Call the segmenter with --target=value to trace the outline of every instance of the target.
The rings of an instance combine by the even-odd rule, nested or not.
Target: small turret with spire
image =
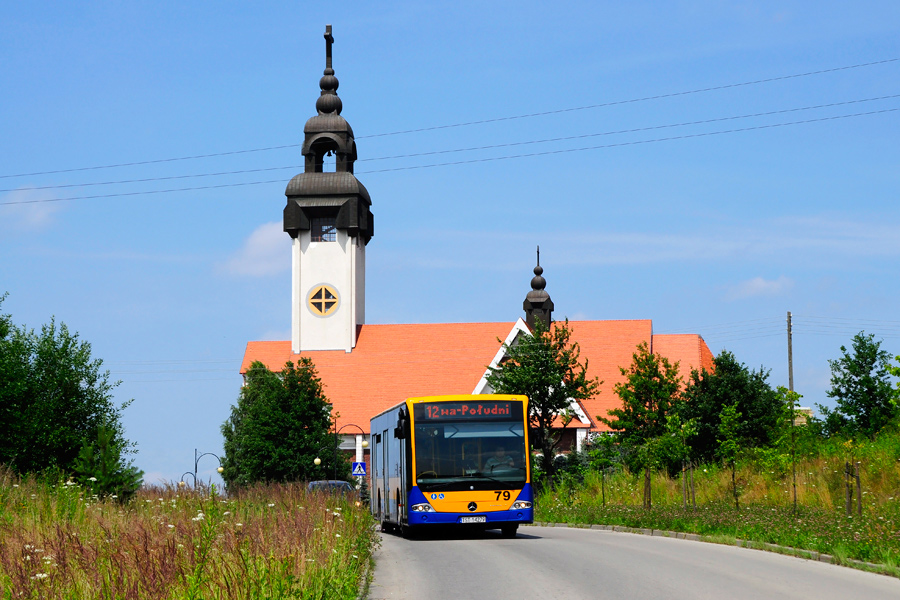
[[[542,321],[547,329],[549,329],[552,320],[552,313],[554,306],[549,294],[545,291],[546,281],[542,275],[543,269],[540,265],[540,251],[538,245],[537,250],[537,264],[533,271],[535,276],[532,278],[531,283],[532,290],[527,294],[523,304],[523,308],[526,314],[526,322],[529,328],[533,330],[537,320]]]

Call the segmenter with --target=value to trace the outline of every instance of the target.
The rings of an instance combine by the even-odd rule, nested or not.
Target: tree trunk
[[[690,471],[691,500],[692,508],[696,508],[696,501],[694,479],[693,475],[694,469],[693,461],[690,461],[689,465]]]
[[[651,470],[649,466],[645,467],[644,490],[644,509],[651,509]]]
[[[731,475],[734,501],[735,501],[735,508],[739,510],[739,505],[738,494],[736,486],[736,462],[733,461],[731,467],[732,467],[732,471]]]
[[[605,477],[606,467],[601,470],[601,487],[602,501],[602,505],[605,509],[606,504],[605,497]]]

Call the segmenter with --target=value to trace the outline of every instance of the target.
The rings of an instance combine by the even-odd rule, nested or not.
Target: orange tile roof
[[[649,342],[652,334],[652,325],[650,320],[626,320],[608,321],[569,321],[572,334],[571,339],[579,344],[581,362],[588,360],[588,377],[597,377],[602,381],[598,393],[593,397],[582,402],[590,419],[599,430],[609,430],[598,420],[598,416],[606,417],[608,410],[620,405],[619,399],[613,390],[615,384],[625,380],[618,367],[631,365],[632,355],[640,342]]]
[[[338,427],[353,423],[368,432],[371,417],[409,397],[472,393],[502,344],[515,323],[483,323],[361,325],[356,348],[350,354],[343,351],[312,351],[301,354],[312,359],[324,384],[325,392],[338,416]],[[682,370],[704,366],[711,371],[712,355],[699,335],[652,335],[651,320],[624,320],[620,321],[570,321],[573,340],[580,344],[582,361],[588,360],[588,375],[602,380],[599,393],[592,398],[582,401],[582,405],[595,427],[601,430],[608,429],[596,419],[620,403],[613,390],[614,385],[625,380],[618,367],[630,365],[633,353],[640,342],[652,342],[653,350],[674,361],[680,361]],[[289,341],[248,342],[240,373],[245,373],[253,361],[260,361],[272,370],[279,370],[289,360],[296,361],[298,357],[292,354]],[[580,427],[577,418],[569,427]]]
[[[696,334],[658,334],[652,336],[652,351],[666,357],[672,362],[679,361],[679,373],[684,381],[688,381],[691,370],[713,370],[713,356],[707,345],[701,336]]]
[[[368,433],[370,417],[410,397],[450,394],[471,394],[501,345],[498,339],[505,339],[512,327],[513,323],[455,323],[451,324],[421,324],[361,325],[356,346],[350,354],[343,351],[310,351],[301,354],[311,358],[324,384],[324,391],[338,415],[338,428],[353,422]],[[297,361],[289,341],[248,342],[241,370],[243,374],[253,361],[260,361],[273,370],[280,370],[288,360]]]

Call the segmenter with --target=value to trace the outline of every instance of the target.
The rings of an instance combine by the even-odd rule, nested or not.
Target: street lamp
[[[194,479],[194,487],[197,487],[198,478],[197,480],[198,465],[200,458],[209,455],[214,457],[219,461],[219,465],[216,470],[220,474],[224,472],[224,468],[222,465],[222,460],[218,455],[209,452],[201,453],[195,448],[195,464],[193,474],[189,471],[183,474],[179,483],[179,487],[184,487],[185,483],[184,480],[185,475],[192,475]]]
[[[350,423],[342,426],[335,431],[334,451],[333,479],[336,479],[337,467],[338,459],[337,461],[340,434],[346,427],[354,427],[359,430],[360,434],[365,435],[365,431],[360,426]],[[322,463],[321,459],[317,456],[313,462],[317,467]],[[361,444],[363,448],[368,448],[368,441],[364,439]]]

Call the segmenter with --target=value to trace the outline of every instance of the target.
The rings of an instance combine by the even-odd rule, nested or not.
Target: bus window
[[[494,422],[448,422],[437,425],[430,424],[416,425],[416,483],[425,491],[435,486],[445,490],[460,489],[471,489],[472,483],[484,483],[497,488],[498,484],[511,487],[521,486],[526,479],[526,454],[524,428],[523,422],[498,421]]]

